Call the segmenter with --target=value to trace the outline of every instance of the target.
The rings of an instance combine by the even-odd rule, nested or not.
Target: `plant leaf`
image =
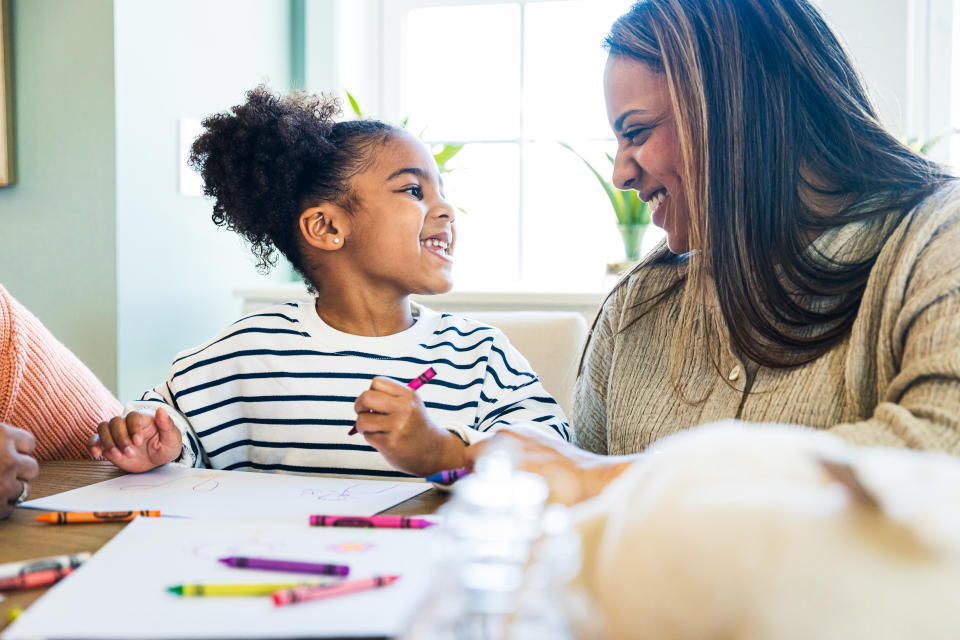
[[[355,98],[349,91],[345,91],[347,97],[352,109],[358,118],[365,118]]]
[[[926,154],[943,139],[950,136],[960,133],[960,128],[947,127],[939,133],[923,142],[917,150],[922,154]]]
[[[438,167],[441,172],[447,172],[446,164],[462,150],[464,146],[463,144],[444,144],[439,151],[433,154]]]
[[[630,224],[631,214],[624,196],[624,192],[617,189],[600,174],[589,161],[588,161],[568,144],[564,142],[559,142],[559,144],[569,150],[581,160],[588,168],[601,185],[606,193],[614,211],[618,224]],[[610,158],[609,153],[606,157]]]

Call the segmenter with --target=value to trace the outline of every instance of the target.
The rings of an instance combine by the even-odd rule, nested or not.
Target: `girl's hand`
[[[604,456],[585,451],[575,445],[549,436],[539,429],[522,425],[515,425],[498,430],[492,437],[467,447],[465,453],[469,466],[473,466],[478,458],[490,447],[502,447],[510,453],[518,469],[538,474],[546,480],[551,492],[551,501],[564,503],[569,505],[596,496],[615,478],[636,460],[638,456]]]
[[[392,466],[407,473],[422,477],[444,470],[462,467],[465,462],[463,455],[466,445],[458,436],[436,425],[430,420],[420,397],[415,391],[392,379],[381,377],[372,379],[371,387],[357,398],[354,407],[358,415],[354,429],[363,435],[367,442],[383,455]]]
[[[105,457],[121,469],[130,472],[144,472],[174,460],[181,454],[182,444],[180,432],[164,409],[158,408],[155,417],[133,411],[125,417],[114,417],[108,422],[99,423],[97,432],[89,438],[87,445],[92,457]]]

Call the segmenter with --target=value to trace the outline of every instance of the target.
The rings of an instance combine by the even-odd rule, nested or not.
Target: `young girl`
[[[470,320],[435,312],[411,302],[409,295],[447,292],[451,287],[456,211],[445,199],[437,165],[422,143],[404,130],[376,121],[332,122],[338,111],[335,101],[299,93],[280,98],[260,87],[248,93],[246,103],[204,120],[205,132],[194,143],[190,162],[202,172],[206,194],[215,198],[213,221],[246,237],[262,269],[275,264],[275,250],[280,251],[302,275],[316,299],[308,303],[286,303],[243,318],[200,347],[177,355],[167,381],[126,407],[128,413],[101,424],[89,443],[91,455],[103,455],[125,471],[141,472],[172,461],[211,468],[321,473],[376,477],[419,477],[465,465],[464,447],[507,424],[524,422],[567,440],[570,431],[561,409],[501,331]],[[405,385],[432,366],[437,376],[415,392]]]

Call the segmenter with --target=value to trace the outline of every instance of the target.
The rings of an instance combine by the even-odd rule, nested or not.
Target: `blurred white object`
[[[960,626],[960,461],[944,454],[877,448],[857,448],[829,434],[800,427],[729,422],[695,428],[662,440],[597,498],[577,509],[584,546],[584,567],[580,577],[605,613],[611,638],[748,639],[959,638]]]

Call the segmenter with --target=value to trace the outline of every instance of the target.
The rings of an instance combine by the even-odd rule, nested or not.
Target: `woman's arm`
[[[876,341],[868,352],[875,362],[857,362],[857,366],[876,367],[876,401],[871,416],[864,420],[834,426],[830,431],[855,444],[905,447],[960,453],[960,203],[929,215],[902,239],[904,258],[893,269],[882,298],[877,336],[869,336]],[[855,378],[858,372],[848,365],[848,378]]]
[[[573,424],[577,444],[584,449],[593,453],[604,454],[608,453],[607,424],[607,392],[613,361],[614,344],[619,328],[627,286],[619,286],[605,301],[589,333],[582,360],[575,384],[573,404]]]
[[[41,460],[87,457],[85,442],[99,422],[119,413],[121,405],[88,368],[68,349],[54,337],[38,319],[11,296],[0,285],[0,421],[28,430],[36,438],[36,457]]]

